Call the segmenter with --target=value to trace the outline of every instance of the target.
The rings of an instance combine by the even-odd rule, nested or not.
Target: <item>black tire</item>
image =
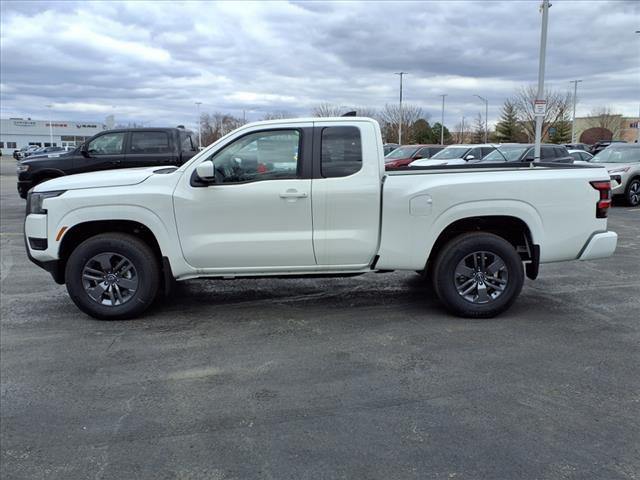
[[[436,293],[447,309],[459,316],[470,318],[491,318],[507,310],[519,295],[524,282],[524,271],[522,261],[514,247],[502,237],[487,233],[469,233],[457,237],[448,242],[439,253],[433,268],[433,282]],[[458,274],[462,270],[475,272],[469,276]],[[472,261],[478,260],[479,271],[475,271]],[[493,274],[489,273],[501,264],[505,266]],[[465,296],[462,295],[468,288],[472,288],[471,292]],[[484,271],[480,265],[489,262]],[[503,263],[493,263],[497,260]],[[475,293],[472,289],[476,285]]]
[[[65,270],[65,279],[69,295],[81,311],[97,319],[106,320],[130,319],[141,315],[155,300],[158,294],[160,285],[160,266],[157,258],[149,246],[133,235],[118,233],[106,233],[89,238],[76,247],[68,259]],[[116,272],[116,269],[120,264],[119,258],[126,260],[123,267]],[[97,270],[105,272],[104,281],[98,281],[100,274]],[[124,287],[125,284],[135,285],[135,288]],[[106,267],[96,257],[106,262]],[[99,298],[92,297],[89,292]],[[112,266],[110,272],[108,265]]]
[[[636,178],[631,180],[627,186],[625,193],[625,197],[627,204],[634,207],[640,205],[640,179]]]

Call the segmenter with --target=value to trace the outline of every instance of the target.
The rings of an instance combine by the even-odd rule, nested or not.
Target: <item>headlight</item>
[[[33,192],[29,193],[27,200],[27,214],[46,214],[47,212],[43,207],[44,200],[62,195],[66,191],[51,191],[49,192]]]
[[[621,167],[619,168],[615,168],[611,170],[608,170],[609,173],[623,173],[627,172],[630,168],[631,167]]]
[[[19,164],[17,166],[17,172],[20,173],[28,171],[30,167],[29,165]]]

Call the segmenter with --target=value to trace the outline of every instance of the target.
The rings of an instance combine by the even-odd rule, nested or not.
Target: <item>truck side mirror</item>
[[[197,165],[196,170],[196,174],[201,180],[205,181],[210,182],[215,180],[215,173],[213,161],[209,160],[206,160]]]
[[[87,148],[87,144],[85,143],[84,145],[83,143],[80,149],[80,153],[86,158],[90,158],[91,156],[88,151]]]

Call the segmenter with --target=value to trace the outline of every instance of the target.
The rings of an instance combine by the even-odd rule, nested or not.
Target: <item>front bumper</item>
[[[612,195],[621,195],[625,193],[625,180],[621,174],[617,174],[610,175]]]
[[[28,180],[18,180],[17,185],[17,189],[19,194],[21,198],[25,198],[26,199],[28,192],[32,187],[32,181]]]
[[[618,235],[614,232],[608,231],[594,234],[589,240],[582,250],[581,254],[579,256],[579,260],[591,260],[610,257],[615,251],[617,244]]]
[[[29,260],[38,266],[49,272],[58,284],[64,284],[64,279],[63,263],[54,256],[49,248],[47,229],[47,215],[31,214],[26,216],[24,224],[24,239],[25,247]]]

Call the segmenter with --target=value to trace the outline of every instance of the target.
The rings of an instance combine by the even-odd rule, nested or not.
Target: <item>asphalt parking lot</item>
[[[398,273],[341,279],[198,281],[182,283],[176,293],[138,321],[100,322],[79,313],[61,286],[27,260],[21,236],[24,204],[15,191],[15,162],[10,157],[1,159],[1,244],[0,407],[1,477],[8,479],[457,479],[638,479],[640,472],[640,210],[618,205],[610,213],[610,228],[620,235],[618,252],[608,261],[543,265],[539,281],[528,281],[519,300],[507,314],[492,320],[464,320],[447,315],[415,274]]]

